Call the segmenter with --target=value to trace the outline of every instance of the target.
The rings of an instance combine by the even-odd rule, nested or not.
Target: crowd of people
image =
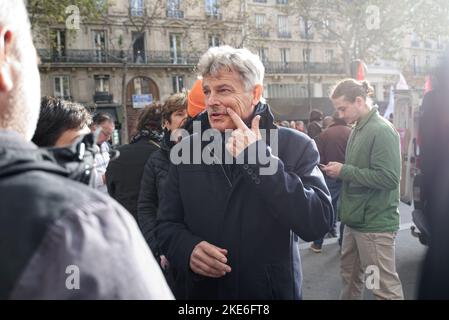
[[[263,97],[264,67],[259,57],[247,50],[223,46],[211,48],[201,57],[198,66],[199,78],[189,91],[172,95],[143,109],[138,119],[137,128],[129,143],[112,150],[109,142],[115,129],[114,119],[107,113],[90,114],[82,105],[52,97],[40,98],[40,79],[27,14],[22,2],[0,0],[0,249],[0,299],[11,299],[302,299],[302,277],[299,238],[312,243],[310,249],[320,254],[325,236],[340,237],[342,290],[340,299],[360,299],[365,286],[364,275],[368,267],[378,268],[379,285],[371,289],[377,299],[404,299],[395,261],[395,240],[399,226],[399,193],[401,162],[399,135],[390,122],[382,117],[371,98],[373,91],[368,82],[346,79],[337,83],[330,96],[336,112],[326,118],[320,110],[312,110],[307,125],[302,121],[276,123],[269,106]],[[93,164],[82,169],[91,177],[85,184],[75,180],[69,166],[63,166],[51,156],[54,150],[87,144],[86,136],[91,136]],[[68,285],[67,276],[74,267],[80,280]],[[85,149],[71,148],[81,159]]]

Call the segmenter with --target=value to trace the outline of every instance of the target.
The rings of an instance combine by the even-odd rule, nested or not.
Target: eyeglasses
[[[110,137],[113,135],[113,132],[109,132],[104,129],[101,130],[101,131],[103,135],[109,138]]]

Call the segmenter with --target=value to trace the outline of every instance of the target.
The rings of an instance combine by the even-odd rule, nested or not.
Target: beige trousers
[[[364,287],[370,288],[377,299],[393,299],[400,300],[404,299],[401,282],[396,271],[395,258],[395,244],[396,232],[374,233],[370,233],[360,232],[345,225],[342,247],[341,260],[341,274],[343,282],[343,286],[340,299],[346,300],[361,299]]]

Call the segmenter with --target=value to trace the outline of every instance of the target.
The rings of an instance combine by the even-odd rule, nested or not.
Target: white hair
[[[31,29],[25,5],[23,0],[0,0],[0,29],[5,28],[11,32],[13,36],[9,53],[10,63],[18,75],[13,80],[13,87],[12,91],[8,93],[6,101],[0,105],[0,128],[12,130],[17,132],[24,136],[27,140],[31,140],[35,130],[39,114],[40,103],[40,81],[37,66],[36,51],[32,41]]]
[[[223,68],[237,72],[240,76],[245,86],[245,90],[252,90],[256,84],[263,85],[263,82],[265,69],[258,56],[245,49],[237,49],[227,45],[223,46],[210,48],[200,59],[198,65],[198,69],[203,77],[210,75],[211,76],[216,76]]]

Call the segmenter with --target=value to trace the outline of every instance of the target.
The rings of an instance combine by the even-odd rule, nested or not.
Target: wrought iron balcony
[[[222,20],[222,13],[218,10],[209,10],[211,11],[206,11],[206,18],[214,20]]]
[[[311,63],[307,66],[304,62],[264,62],[265,70],[266,74],[306,74],[309,72],[312,74],[344,74],[345,72],[344,65],[336,63]]]
[[[270,35],[270,31],[265,29],[260,28],[256,28],[255,33],[256,36],[261,37],[269,37]]]
[[[290,38],[292,37],[291,32],[287,31],[278,31],[278,37],[281,38]]]
[[[187,52],[159,51],[155,51],[129,52],[121,50],[100,51],[96,50],[65,50],[65,52],[53,52],[52,50],[40,49],[38,51],[42,63],[69,64],[122,64],[125,62],[129,64],[159,65],[161,64],[165,65],[169,64],[182,65],[188,65],[197,64],[199,59],[199,54]]]
[[[95,92],[94,96],[93,97],[93,101],[96,103],[112,103],[113,101],[113,95],[108,92]]]
[[[129,15],[132,17],[143,17],[146,11],[146,7],[142,6],[137,6],[135,7],[130,7],[129,10]]]
[[[184,12],[182,10],[178,10],[168,9],[166,12],[166,14],[167,18],[171,18],[182,19],[184,18]]]

